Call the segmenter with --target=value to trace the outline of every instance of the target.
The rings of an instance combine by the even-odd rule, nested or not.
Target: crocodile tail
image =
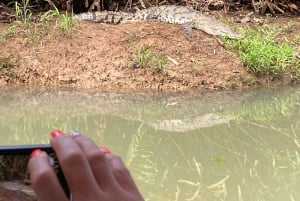
[[[131,15],[128,13],[119,12],[107,11],[96,12],[98,11],[94,12],[88,12],[75,15],[74,18],[78,20],[84,21],[88,21],[102,23],[114,24],[118,24],[122,22],[127,19],[131,18]]]

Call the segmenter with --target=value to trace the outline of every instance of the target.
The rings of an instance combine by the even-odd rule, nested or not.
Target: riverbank
[[[1,46],[0,59],[0,86],[15,84],[49,86],[64,86],[80,88],[97,88],[103,90],[137,90],[141,91],[150,90],[177,91],[249,88],[259,86],[270,86],[295,83],[299,80],[288,73],[277,75],[256,76],[245,67],[236,54],[228,50],[220,40],[199,30],[194,30],[191,37],[187,35],[182,26],[160,22],[146,22],[126,23],[118,25],[112,25],[81,22],[77,22],[69,35],[60,30],[52,28],[56,25],[34,26],[28,29],[18,29],[0,42]],[[296,46],[300,43],[298,31],[300,27],[299,19],[283,17],[275,18],[266,17],[252,18],[262,20],[258,23],[251,21],[244,23],[235,23],[237,16],[230,16],[219,12],[214,15],[220,19],[225,19],[235,27],[241,27],[250,26],[259,27],[261,22],[280,27],[286,26],[282,33],[288,41]],[[0,24],[0,33],[4,32],[12,25]]]

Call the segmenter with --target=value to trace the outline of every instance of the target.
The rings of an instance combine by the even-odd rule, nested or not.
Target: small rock
[[[133,69],[140,68],[140,64],[139,64],[135,62],[131,63],[128,65],[128,69],[129,68]]]

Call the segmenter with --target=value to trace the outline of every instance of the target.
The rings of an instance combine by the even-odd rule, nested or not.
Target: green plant
[[[6,38],[11,37],[15,35],[16,35],[17,31],[17,29],[18,25],[14,23],[12,24],[4,29],[4,30],[0,35],[0,41],[4,41]]]
[[[147,45],[143,47],[138,50],[138,62],[141,66],[142,67],[146,67],[148,64],[150,60],[153,56],[153,52],[151,51],[150,46]]]
[[[45,28],[49,30],[48,22],[56,19],[54,29],[59,29],[63,31],[66,35],[70,35],[73,29],[73,25],[77,22],[73,18],[73,12],[70,16],[67,12],[65,14],[61,14],[57,8],[50,0],[45,0],[54,8],[44,13],[41,17],[39,22],[34,23],[30,23],[31,21],[32,12],[29,8],[29,4],[30,0],[22,0],[21,3],[15,2],[15,9],[16,23],[14,23],[3,31],[0,35],[0,41],[4,41],[8,37],[15,35],[17,32],[17,28],[21,25],[27,25],[22,27],[27,34],[27,41],[35,41],[39,39],[41,35],[38,31],[41,30],[40,27]]]
[[[191,61],[191,67],[193,70],[196,69],[196,64],[197,64],[195,59],[192,58],[190,61]]]
[[[40,20],[42,23],[53,20],[54,18],[59,16],[60,13],[59,12],[57,9],[53,9],[55,10],[50,10],[46,12],[42,15]]]
[[[164,74],[162,75],[166,75],[167,74],[166,65],[168,61],[167,57],[164,54],[155,52],[151,50],[151,46],[147,45],[140,48],[138,50],[137,57],[138,63],[137,61],[138,65],[139,66],[143,68],[148,68],[153,72],[158,72]],[[135,63],[137,63],[136,62],[132,62]]]
[[[33,24],[29,30],[28,29],[27,40],[30,41],[34,42],[38,40],[40,36],[37,30],[37,26],[38,26],[37,24]]]
[[[166,65],[168,61],[166,56],[162,54],[159,54],[157,57],[157,65],[155,65],[152,67],[152,71],[154,72],[158,72],[164,74],[162,75],[166,75],[167,74]]]
[[[28,8],[29,0],[22,0],[22,2],[21,3],[15,2],[15,16],[17,21],[21,21],[24,25],[28,25],[28,24],[30,21],[32,14],[31,10]]]
[[[64,14],[60,14],[59,17],[60,20],[55,27],[56,28],[58,28],[62,30],[65,34],[70,35],[73,29],[73,27],[76,21],[74,20],[72,16],[69,16],[67,12]]]
[[[168,74],[167,70],[166,65],[168,62],[168,60],[166,56],[162,54],[160,54],[158,58],[158,64],[156,68],[155,67],[155,71],[164,74],[162,75],[166,75]]]
[[[252,72],[257,75],[273,75],[287,71],[293,71],[298,73],[300,67],[300,63],[295,57],[295,55],[293,47],[285,42],[279,43],[276,42],[276,37],[280,32],[275,30],[277,28],[265,28],[257,31],[248,29],[246,31],[246,36],[241,40],[232,40],[224,38],[223,39],[226,46],[231,49],[237,50],[240,58],[244,65]]]
[[[53,20],[55,18],[60,16],[60,13],[58,9],[55,5],[51,0],[45,0],[53,9],[50,10],[44,13],[41,17],[41,22],[45,22]]]
[[[73,12],[70,16],[67,12],[64,14],[60,13],[56,6],[49,0],[46,1],[53,7],[53,9],[46,12],[41,16],[41,22],[45,22],[50,21],[56,18],[58,18],[58,20],[54,28],[62,30],[65,34],[70,35],[72,30],[73,30],[73,26],[76,22],[73,17]]]

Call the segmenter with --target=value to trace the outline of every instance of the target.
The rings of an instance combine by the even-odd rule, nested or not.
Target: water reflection
[[[48,143],[48,132],[54,128],[61,128],[65,130],[77,129],[88,135],[100,144],[110,147],[114,153],[120,154],[132,172],[146,199],[158,201],[191,200],[216,201],[221,200],[236,201],[279,201],[288,200],[293,201],[300,200],[300,136],[299,119],[300,88],[285,88],[280,90],[266,90],[256,91],[190,95],[182,94],[157,94],[149,96],[141,94],[122,94],[112,93],[82,92],[66,90],[20,90],[16,89],[2,90],[0,94],[0,120],[1,144]]]

